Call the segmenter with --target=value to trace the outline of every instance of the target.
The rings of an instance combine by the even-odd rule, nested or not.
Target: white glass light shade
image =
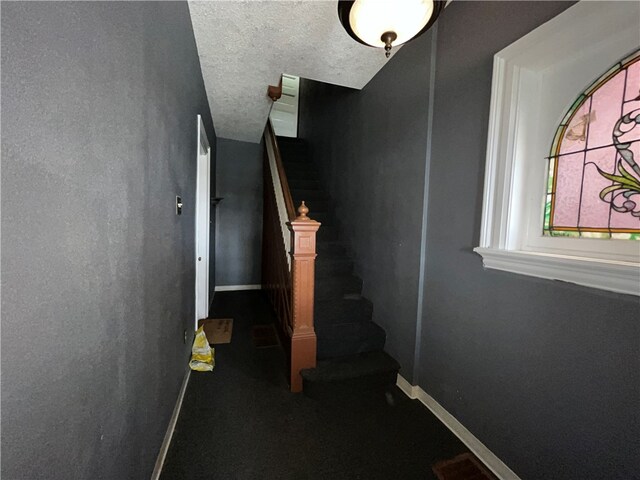
[[[434,0],[355,0],[349,14],[349,22],[354,34],[364,42],[374,47],[384,48],[385,44],[381,39],[382,33],[393,32],[398,36],[393,42],[393,46],[398,46],[410,40],[423,29],[433,15],[434,9]]]

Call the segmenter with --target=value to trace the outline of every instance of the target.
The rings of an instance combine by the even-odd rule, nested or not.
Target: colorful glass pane
[[[544,235],[593,238],[606,238],[640,240],[640,49],[613,66],[581,93],[565,115],[554,136],[550,154],[543,228]]]

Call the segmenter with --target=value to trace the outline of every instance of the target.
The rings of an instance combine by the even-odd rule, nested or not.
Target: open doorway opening
[[[298,132],[298,117],[299,87],[300,81],[299,77],[287,74],[283,74],[281,80],[282,90],[282,94],[278,101],[273,103],[270,114],[270,118],[275,132],[277,136],[297,138]]]
[[[201,116],[197,115],[197,137],[198,141],[196,189],[195,228],[195,269],[196,273],[195,292],[196,315],[194,321],[194,329],[197,329],[198,320],[207,318],[209,313],[209,287],[210,205],[210,146]]]

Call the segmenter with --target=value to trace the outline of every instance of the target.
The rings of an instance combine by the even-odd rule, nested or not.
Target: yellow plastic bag
[[[214,350],[210,347],[209,342],[203,330],[203,326],[201,326],[196,333],[192,349],[192,355],[189,365],[192,370],[205,372],[213,370],[215,364],[214,357]]]

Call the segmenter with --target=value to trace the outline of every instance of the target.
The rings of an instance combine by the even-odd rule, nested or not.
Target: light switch
[[[183,206],[182,200],[180,196],[176,196],[176,213],[177,215],[181,215]]]

